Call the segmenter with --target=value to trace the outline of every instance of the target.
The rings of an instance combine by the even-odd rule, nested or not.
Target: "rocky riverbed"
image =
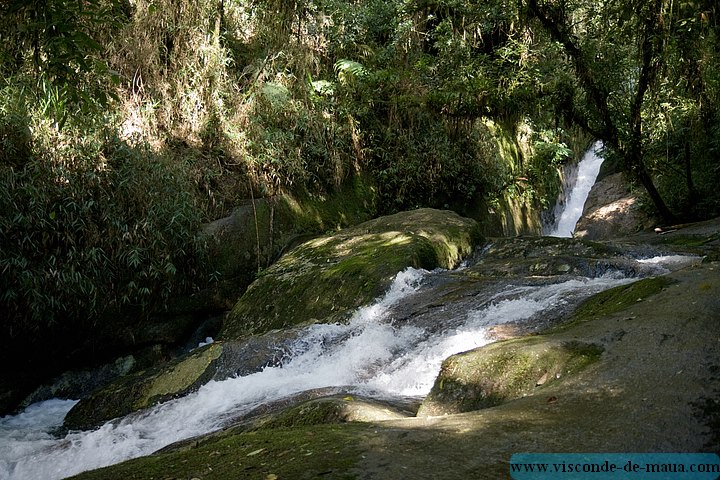
[[[428,397],[420,404],[416,401],[370,399],[341,389],[308,392],[262,408],[229,422],[223,430],[168,447],[156,454],[77,476],[83,479],[138,478],[406,478],[506,478],[510,455],[519,452],[675,452],[718,451],[720,406],[720,222],[714,221],[651,232],[602,243],[565,239],[519,238],[490,241],[468,268],[435,276],[409,301],[393,306],[396,323],[415,321],[429,326],[459,310],[489,301],[506,282],[522,287],[551,283],[589,272],[620,271],[639,278],[580,301],[569,300],[534,319],[506,323],[491,330],[498,342],[447,358]],[[671,262],[667,274],[641,271],[651,266],[633,259],[676,254],[695,254],[691,261]]]

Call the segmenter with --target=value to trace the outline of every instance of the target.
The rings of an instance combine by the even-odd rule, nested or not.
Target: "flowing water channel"
[[[296,341],[284,347],[283,360],[280,365],[269,366],[254,374],[208,383],[192,394],[107,423],[93,431],[71,432],[59,437],[53,434],[75,402],[71,400],[52,400],[31,406],[18,415],[0,418],[0,480],[60,479],[84,471],[149,454],[172,443],[216,430],[258,406],[304,391],[325,387],[342,387],[364,395],[379,397],[422,397],[428,393],[444,359],[453,354],[481,346],[490,342],[489,328],[502,323],[530,321],[545,312],[614,286],[634,281],[617,271],[604,272],[601,277],[563,276],[552,282],[533,284],[509,284],[495,290],[490,299],[448,315],[432,328],[406,319],[399,323],[394,317],[395,307],[421,294],[434,277],[446,274],[409,268],[399,273],[386,294],[372,304],[357,310],[348,324],[309,325]],[[642,260],[644,266],[650,265],[660,274],[664,264],[678,262],[678,258],[664,257]]]
[[[596,278],[574,278],[547,285],[510,286],[497,294],[481,308],[468,310],[459,318],[448,318],[449,328],[431,331],[408,322],[396,325],[391,314],[393,306],[420,293],[424,280],[439,273],[408,269],[399,273],[388,292],[374,304],[358,310],[348,324],[312,325],[287,349],[283,363],[246,376],[206,384],[193,394],[108,423],[94,431],[72,432],[62,437],[53,437],[52,430],[61,425],[64,416],[76,402],[69,400],[52,400],[31,406],[21,414],[0,419],[0,479],[58,479],[86,470],[149,454],[174,442],[219,429],[235,418],[262,404],[315,388],[338,386],[353,388],[357,393],[385,398],[395,396],[423,396],[429,392],[443,360],[450,355],[488,344],[488,327],[509,322],[520,322],[575,298],[584,297],[611,287],[635,280],[616,273]],[[643,260],[647,264],[678,260],[658,258]]]

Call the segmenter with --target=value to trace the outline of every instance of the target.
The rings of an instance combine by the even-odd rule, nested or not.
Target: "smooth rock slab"
[[[270,332],[265,335],[251,337],[242,342],[217,342],[198,349],[165,365],[121,377],[83,399],[65,417],[64,428],[80,430],[96,427],[109,420],[179,397],[189,394],[211,380],[220,381],[235,376],[249,375],[258,371],[268,365],[275,365],[282,361],[283,347],[294,340],[297,335],[296,329],[283,332]]]

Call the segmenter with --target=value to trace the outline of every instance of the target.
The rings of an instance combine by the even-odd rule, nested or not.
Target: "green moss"
[[[343,411],[342,400],[335,399],[314,401],[305,402],[297,406],[281,412],[280,414],[267,422],[262,424],[259,428],[265,430],[277,428],[286,428],[302,426],[320,425],[337,423],[341,423],[341,418]]]
[[[660,276],[661,277],[648,278],[626,285],[619,286],[594,295],[581,304],[575,313],[574,318],[572,323],[593,317],[600,316],[609,315],[623,310],[650,296],[658,293],[673,283],[668,277]]]
[[[352,310],[370,301],[380,295],[397,272],[408,266],[431,269],[438,266],[437,257],[428,241],[422,237],[412,238],[398,232],[387,234],[366,235],[359,244],[350,248],[353,252],[346,255],[336,249],[343,249],[346,245],[335,245],[335,248],[322,246],[316,249],[310,244],[304,249],[286,257],[252,285],[231,313],[226,325],[232,325],[234,319],[242,322],[240,335],[262,332],[312,320],[339,321]]]
[[[189,390],[199,383],[205,383],[201,380],[207,373],[210,366],[222,353],[222,345],[211,344],[200,352],[191,355],[167,371],[153,379],[143,396],[134,403],[136,408],[144,408],[159,403],[167,398]]]
[[[141,373],[122,377],[108,386],[101,389],[84,399],[70,410],[64,420],[64,426],[69,429],[74,430],[86,429],[94,427],[100,424],[105,420],[122,416],[133,411],[133,400],[142,395],[147,385],[139,380]]]
[[[263,479],[271,478],[300,480],[319,478],[341,480],[357,478],[354,474],[348,473],[361,460],[359,445],[368,431],[368,427],[346,424],[341,427],[332,425],[315,425],[284,429],[267,430],[215,437],[192,448],[162,453],[125,462],[118,465],[84,473],[72,478],[79,480],[97,480],[125,478],[139,480],[179,478],[211,478],[216,480],[251,478]]]
[[[688,235],[677,235],[666,238],[668,239],[663,243],[670,245],[690,247],[701,247],[720,239],[720,235],[716,234],[710,236]]]
[[[214,372],[212,365],[222,353],[222,344],[216,343],[205,347],[175,361],[168,366],[162,365],[152,369],[125,376],[96,391],[76,404],[66,416],[64,426],[70,429],[85,429],[97,426],[108,420],[122,416],[138,410],[152,406],[177,396],[186,394],[210,380]]]
[[[444,363],[434,386],[418,413],[419,416],[451,414],[489,408],[531,394],[536,390],[579,372],[600,358],[604,348],[598,345],[579,342],[560,342],[541,337],[527,337],[494,344],[450,357]]]
[[[330,235],[307,241],[287,253],[252,284],[227,317],[220,336],[229,339],[313,321],[331,322],[344,320],[357,308],[371,302],[387,288],[396,274],[408,267],[431,269],[438,267],[453,268],[480,242],[477,223],[448,211],[422,209],[379,218]]]
[[[323,233],[358,224],[374,217],[377,211],[377,189],[374,185],[372,179],[366,175],[355,175],[335,194],[324,196],[304,193],[280,197],[281,208],[284,208],[292,212],[293,222],[295,229],[300,232],[306,232]]]
[[[572,341],[563,343],[563,346],[575,360],[572,366],[574,368],[581,369],[590,364],[598,360],[604,351],[604,348],[596,344],[574,341]]]
[[[324,195],[312,195],[306,192],[284,194],[269,198],[260,198],[236,208],[230,216],[212,223],[205,229],[210,240],[209,270],[216,273],[223,283],[216,286],[214,293],[220,297],[221,308],[228,309],[237,301],[238,291],[242,292],[250,283],[285,252],[310,238],[369,220],[376,215],[376,192],[368,176],[356,175],[347,180],[335,193]],[[215,299],[195,294],[193,298],[201,303],[219,303]]]

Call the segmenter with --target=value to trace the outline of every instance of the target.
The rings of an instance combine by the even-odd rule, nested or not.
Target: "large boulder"
[[[284,348],[296,339],[299,331],[289,327],[315,320],[335,321],[381,294],[398,272],[408,266],[421,268],[454,267],[468,254],[479,241],[476,222],[451,212],[425,209],[380,218],[341,232],[304,243],[286,255],[254,283],[235,308],[224,328],[224,338],[230,339],[242,337],[241,341],[221,341],[193,351],[167,364],[122,377],[81,400],[66,416],[65,427],[71,429],[85,429],[94,427],[106,421],[192,392],[211,380],[223,380],[232,376],[252,374],[266,366],[280,364]]]
[[[632,191],[624,174],[618,173],[608,176],[599,181],[592,187],[585,204],[583,213],[576,226],[574,236],[592,240],[605,240],[633,234],[653,225],[654,219],[648,216],[641,207],[641,195],[636,191]]]
[[[438,479],[477,478],[507,478],[509,457],[515,452],[637,451],[717,451],[720,446],[718,393],[720,380],[720,263],[708,261],[662,276],[614,288],[585,301],[568,323],[527,340],[505,343],[506,353],[542,351],[544,342],[549,348],[590,350],[586,366],[555,378],[541,370],[527,369],[528,394],[496,406],[455,415],[394,419],[395,413],[368,419],[370,424],[351,422],[345,411],[354,401],[333,391],[334,398],[293,405],[263,423],[211,434],[149,456],[78,476],[85,480],[128,478],[246,478],[404,478],[409,476]],[[718,250],[718,231],[717,226],[704,225],[706,245]],[[673,232],[657,238],[698,242],[688,231]],[[446,288],[445,301],[469,298],[452,295],[454,289]],[[422,294],[423,305],[438,305]],[[595,362],[599,345],[604,349]],[[443,316],[448,319],[449,302]],[[530,365],[538,363],[533,355]],[[452,273],[460,275],[472,269]]]
[[[420,209],[379,218],[336,233],[306,242],[287,253],[252,284],[227,317],[221,332],[221,338],[231,339],[310,322],[332,322],[344,320],[357,308],[370,302],[388,288],[394,276],[406,267],[433,269],[438,267],[455,268],[481,240],[477,222],[460,216],[453,212],[430,209]]]
[[[454,414],[492,407],[531,394],[537,389],[564,379],[564,377],[578,372],[599,358],[603,350],[602,346],[581,342],[570,342],[548,341],[542,337],[536,336],[504,341],[452,356],[445,360],[433,388],[417,412],[420,417]]]
[[[209,306],[229,310],[243,291],[255,278],[259,270],[267,267],[279,257],[282,252],[321,233],[358,224],[376,216],[376,192],[369,179],[356,175],[336,193],[322,197],[285,194],[268,198],[249,199],[234,209],[228,216],[214,221],[205,226],[204,233],[210,244],[210,266],[220,280],[213,288],[195,296],[196,308]]]

